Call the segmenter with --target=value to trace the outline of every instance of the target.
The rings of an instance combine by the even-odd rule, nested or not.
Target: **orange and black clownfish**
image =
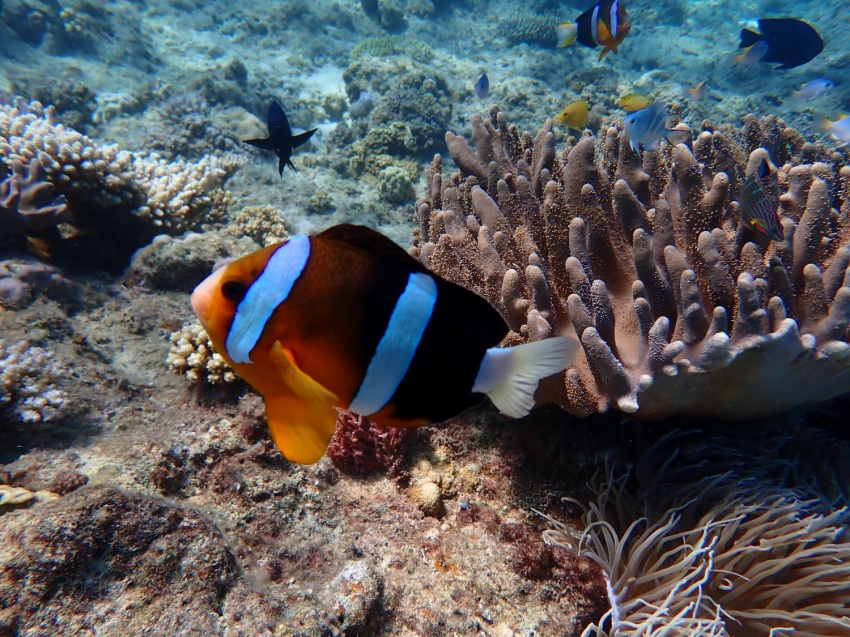
[[[289,461],[311,464],[321,458],[336,427],[337,407],[367,416],[381,426],[414,427],[445,420],[478,403],[486,394],[503,413],[518,418],[530,412],[538,380],[564,370],[579,350],[574,338],[558,337],[507,348],[496,347],[510,331],[500,313],[483,298],[432,273],[388,238],[364,226],[338,225],[315,236],[299,235],[221,266],[194,290],[191,303],[215,348],[242,377],[264,395],[269,426],[275,444]]]
[[[630,17],[619,0],[602,0],[587,10],[578,17],[575,22],[564,22],[557,27],[558,47],[564,47],[576,41],[587,47],[593,48],[597,46],[604,47],[598,59],[603,59],[611,49],[616,55],[619,46],[628,34],[631,26]]]

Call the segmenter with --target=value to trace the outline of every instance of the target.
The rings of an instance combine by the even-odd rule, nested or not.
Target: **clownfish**
[[[579,351],[576,339],[557,337],[506,348],[497,347],[510,330],[500,312],[482,297],[436,275],[385,236],[364,226],[338,225],[315,236],[299,235],[221,266],[197,287],[190,298],[194,309],[215,348],[242,378],[264,395],[269,428],[276,446],[288,460],[309,465],[322,457],[335,430],[338,407],[369,417],[376,425],[414,427],[449,419],[481,401],[486,394],[504,414],[518,418],[530,412],[539,380],[564,370]]]
[[[558,47],[565,47],[575,41],[587,47],[593,48],[597,46],[604,47],[598,59],[602,60],[612,49],[616,55],[619,46],[628,34],[631,27],[630,17],[619,0],[601,0],[583,13],[573,22],[564,22],[557,27]]]

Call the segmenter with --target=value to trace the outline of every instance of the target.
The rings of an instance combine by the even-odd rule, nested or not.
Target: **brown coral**
[[[503,113],[494,105],[487,120],[474,116],[471,148],[465,139],[447,132],[447,147],[460,172],[443,181],[441,157],[436,156],[429,172],[427,194],[418,204],[419,227],[411,252],[432,270],[485,296],[501,309],[512,329],[508,344],[544,338],[552,334],[577,334],[585,352],[562,376],[542,383],[537,402],[554,401],[580,416],[614,407],[647,419],[682,414],[734,419],[761,416],[850,391],[850,347],[846,341],[850,312],[850,279],[844,276],[850,262],[848,200],[850,169],[822,147],[803,143],[800,135],[774,118],[748,118],[742,131],[714,129],[708,121],[691,148],[683,144],[645,153],[642,163],[621,130],[611,126],[600,139],[586,137],[557,153],[550,119],[534,137],[508,124]],[[756,170],[763,159],[773,162],[765,189],[778,203],[786,238],[774,244],[741,223],[737,198],[746,175]]]

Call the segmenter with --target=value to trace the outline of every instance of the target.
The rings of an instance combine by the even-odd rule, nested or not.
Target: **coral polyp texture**
[[[677,414],[736,419],[764,416],[850,391],[850,347],[846,341],[850,316],[850,236],[850,170],[839,153],[804,141],[799,133],[774,117],[746,117],[743,129],[716,128],[707,120],[691,145],[666,146],[638,157],[621,128],[612,125],[599,139],[588,135],[558,152],[550,119],[535,136],[519,132],[494,105],[487,119],[473,116],[472,146],[460,136],[446,132],[447,148],[460,171],[443,179],[441,157],[436,155],[429,172],[426,196],[417,203],[418,224],[411,253],[437,274],[482,294],[501,309],[511,328],[508,345],[564,333],[577,335],[585,353],[559,377],[542,382],[536,402],[556,402],[578,416],[616,408],[650,420]],[[764,160],[771,170],[764,180],[765,195],[777,205],[785,237],[776,243],[742,222],[739,201],[746,176],[756,173]]]

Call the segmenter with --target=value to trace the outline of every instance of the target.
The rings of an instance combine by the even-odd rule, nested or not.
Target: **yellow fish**
[[[588,118],[588,102],[585,100],[578,100],[571,103],[565,108],[555,117],[555,121],[561,125],[580,130],[585,129]]]
[[[692,101],[697,101],[701,99],[704,95],[706,90],[706,81],[701,81],[698,85],[688,91],[688,95]]]
[[[620,97],[617,104],[626,111],[631,112],[642,110],[652,104],[652,101],[643,95],[635,93],[630,93]]]

